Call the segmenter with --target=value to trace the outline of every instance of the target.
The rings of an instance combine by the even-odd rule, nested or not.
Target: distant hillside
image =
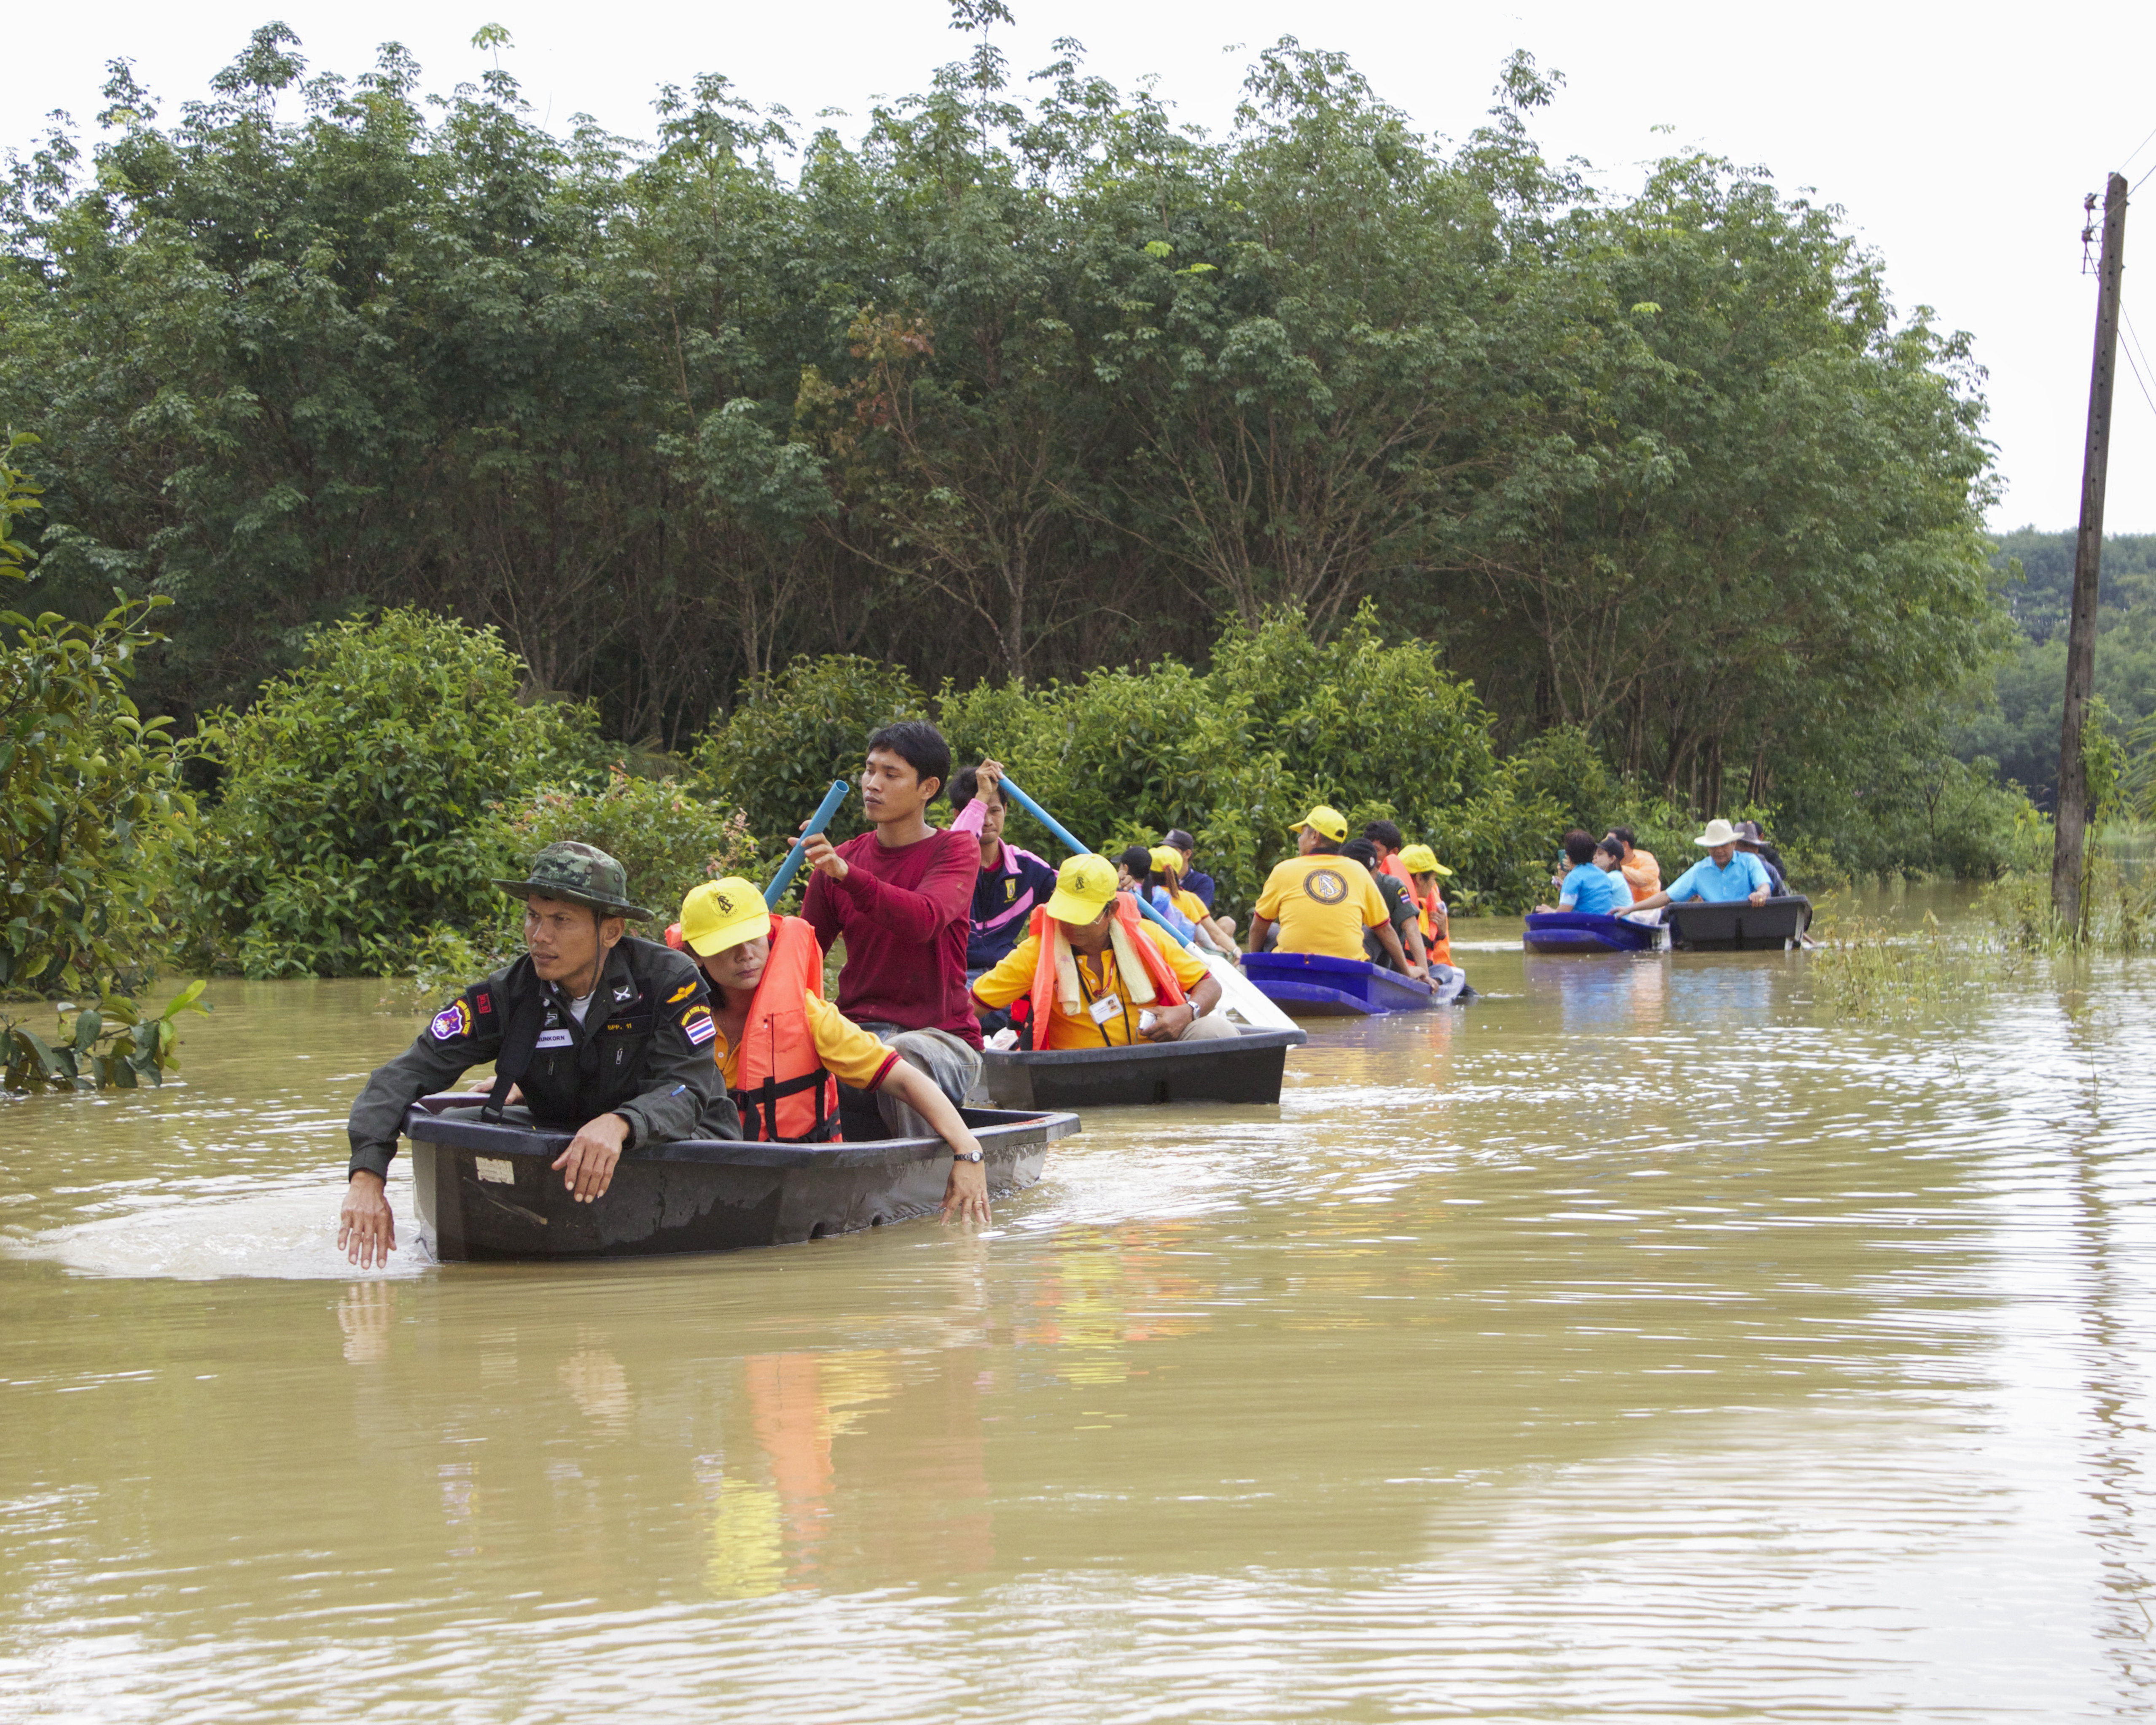
[[[1993,563],[2000,572],[2000,593],[2025,636],[2016,658],[1996,672],[1992,700],[1955,728],[1953,752],[1966,762],[1985,755],[1995,760],[2003,776],[2020,783],[2041,807],[2052,807],[2065,670],[2066,630],[2070,608],[2075,535],[2071,531],[2045,532],[2029,527],[2000,536]],[[2156,535],[2107,536],[2102,563],[2096,675],[2097,690],[2124,725],[2156,711]],[[2018,559],[2020,579],[2011,573]]]
[[[2065,629],[2069,614],[2076,534],[2071,530],[2047,533],[2029,526],[2000,536],[1992,562],[2002,573],[2001,593],[2025,634],[2040,644]],[[2123,609],[2156,602],[2156,583],[2132,578],[2156,577],[2156,535],[2107,536],[2101,566],[2099,608]],[[2016,559],[2021,564],[2022,579],[2011,579],[2011,566]]]

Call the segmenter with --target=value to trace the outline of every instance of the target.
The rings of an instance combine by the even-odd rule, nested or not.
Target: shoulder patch
[[[469,1009],[461,998],[444,1008],[434,1016],[430,1027],[431,1034],[435,1040],[447,1042],[469,1034],[470,1019]]]
[[[490,991],[478,991],[472,996],[473,1009],[476,1014],[482,1016],[493,1015],[494,1008]]]
[[[680,1023],[685,1035],[692,1045],[701,1046],[710,1043],[716,1036],[716,1028],[710,1009],[701,1004],[690,1008],[682,1014]]]
[[[671,1006],[690,998],[696,990],[699,983],[692,979],[667,998],[665,1004]]]

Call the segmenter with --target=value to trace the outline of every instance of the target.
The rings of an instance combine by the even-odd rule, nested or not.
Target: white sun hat
[[[1696,845],[1708,849],[1733,845],[1743,835],[1738,833],[1727,820],[1718,818],[1709,820],[1703,834],[1694,840]]]

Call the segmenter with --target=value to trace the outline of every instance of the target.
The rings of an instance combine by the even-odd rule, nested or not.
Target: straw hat
[[[1708,849],[1735,845],[1743,835],[1726,819],[1717,818],[1707,822],[1704,833],[1694,840],[1695,845]]]

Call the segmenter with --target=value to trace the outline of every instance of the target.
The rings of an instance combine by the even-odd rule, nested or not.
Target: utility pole
[[[2087,906],[2082,902],[2088,809],[2082,752],[2083,728],[2092,689],[2107,469],[2118,336],[2128,184],[2123,174],[2112,173],[2107,186],[2098,275],[2099,292],[2066,673],[2051,889],[2057,925],[2078,939],[2084,929]]]

